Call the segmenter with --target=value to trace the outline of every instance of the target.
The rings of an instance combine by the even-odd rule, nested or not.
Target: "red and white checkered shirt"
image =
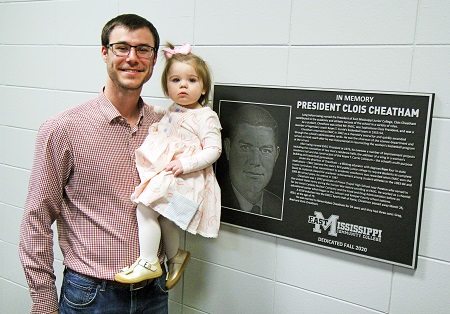
[[[58,304],[53,267],[53,239],[51,225],[56,219],[59,237],[59,244],[64,256],[64,265],[80,273],[101,279],[113,280],[115,273],[124,266],[132,264],[139,254],[138,229],[135,208],[129,197],[139,183],[139,176],[135,164],[135,150],[141,145],[148,133],[149,126],[161,118],[140,101],[140,119],[138,124],[132,128],[105,96],[101,94],[95,99],[68,110],[45,122],[41,127],[37,136],[34,161],[21,229],[19,251],[33,302],[32,313],[47,313],[58,309]]]

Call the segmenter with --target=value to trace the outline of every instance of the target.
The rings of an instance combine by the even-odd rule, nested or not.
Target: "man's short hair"
[[[107,22],[103,28],[101,36],[101,40],[102,46],[107,46],[109,43],[109,38],[111,33],[116,26],[121,26],[129,30],[136,30],[142,28],[148,28],[152,34],[154,38],[155,42],[155,54],[158,52],[160,43],[160,38],[157,30],[151,22],[144,18],[138,15],[134,14],[124,14],[116,17]]]

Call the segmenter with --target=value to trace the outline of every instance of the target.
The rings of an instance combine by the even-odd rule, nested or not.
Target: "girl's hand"
[[[154,106],[152,105],[146,104],[149,108],[150,109],[153,111],[154,110]]]
[[[176,160],[172,161],[168,164],[166,166],[164,170],[167,171],[172,171],[172,172],[174,176],[175,177],[183,173],[183,168],[181,163],[179,160]]]

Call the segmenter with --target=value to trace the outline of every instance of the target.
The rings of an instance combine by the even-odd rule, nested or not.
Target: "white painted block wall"
[[[31,302],[17,252],[19,229],[27,188],[37,129],[47,117],[97,95],[105,81],[106,73],[100,54],[100,31],[106,21],[120,13],[137,13],[151,20],[159,30],[162,40],[180,44],[185,41],[196,46],[194,52],[205,58],[212,67],[215,82],[250,85],[265,85],[436,93],[417,270],[411,270],[224,225],[217,240],[187,235],[184,244],[194,255],[185,275],[184,286],[179,285],[170,292],[170,313],[198,314],[203,313],[365,313],[450,313],[450,203],[450,35],[450,2],[446,0],[381,0],[377,1],[343,0],[339,1],[325,0],[176,0],[168,1],[108,0],[22,1],[0,0],[0,300],[0,313],[28,313]],[[168,104],[158,86],[163,63],[160,59],[153,77],[143,90],[146,101],[160,105]],[[56,249],[55,269],[60,275],[63,269],[61,253]]]

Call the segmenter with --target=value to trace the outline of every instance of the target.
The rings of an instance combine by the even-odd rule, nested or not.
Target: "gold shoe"
[[[151,279],[156,278],[162,275],[162,269],[158,261],[152,264],[141,259],[138,259],[134,264],[127,268],[122,269],[119,273],[115,274],[114,280],[121,283],[137,283],[142,281]]]
[[[168,273],[166,279],[166,288],[171,289],[178,281],[181,277],[187,265],[190,258],[190,252],[179,249],[176,255],[167,261],[168,269]]]

